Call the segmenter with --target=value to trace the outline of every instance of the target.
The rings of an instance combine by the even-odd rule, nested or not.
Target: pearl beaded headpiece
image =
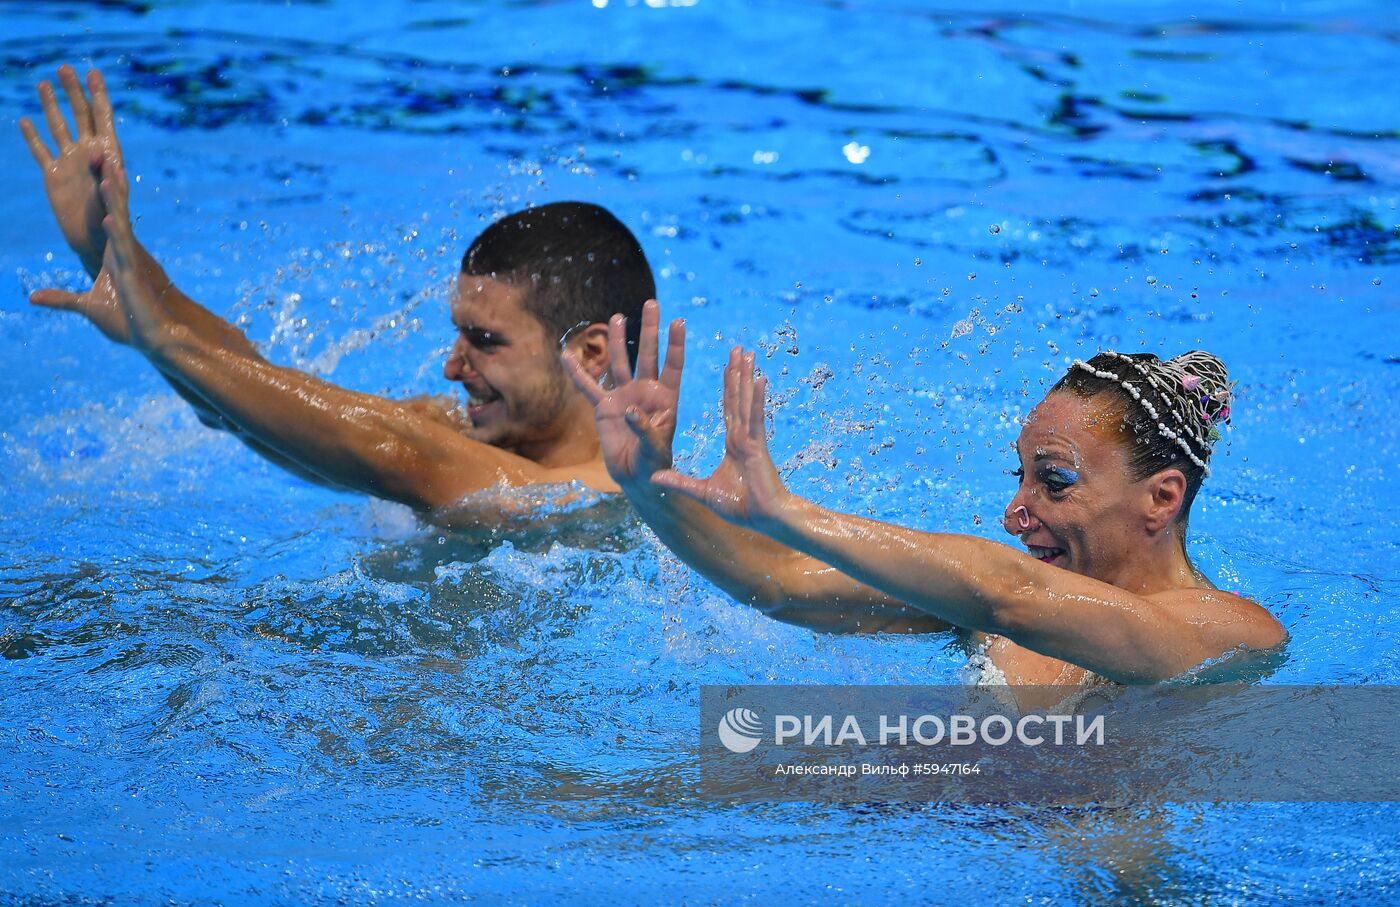
[[[1107,351],[1100,354],[1126,363],[1132,370],[1124,369],[1122,374],[1098,369],[1083,360],[1075,360],[1071,367],[1084,370],[1099,378],[1117,383],[1139,403],[1156,424],[1159,434],[1179,447],[1192,462],[1210,474],[1207,462],[1215,442],[1220,437],[1217,424],[1229,421],[1234,389],[1219,358],[1202,351],[1191,351],[1166,362],[1150,354],[1129,355]]]

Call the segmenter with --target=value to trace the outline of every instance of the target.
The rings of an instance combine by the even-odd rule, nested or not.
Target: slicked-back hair
[[[579,202],[557,202],[531,208],[508,216],[492,224],[475,239],[462,258],[462,273],[474,276],[487,276],[524,289],[523,303],[553,337],[559,338],[581,323],[606,323],[613,314],[621,313],[627,317],[627,348],[630,362],[635,366],[643,303],[656,296],[653,273],[637,239],[616,217],[600,206]]]

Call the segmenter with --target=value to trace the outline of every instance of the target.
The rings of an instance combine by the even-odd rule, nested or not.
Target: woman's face
[[[1016,444],[1020,465],[1017,490],[1004,515],[1004,527],[1024,543],[1030,554],[1043,562],[1121,586],[1132,554],[1147,542],[1143,518],[1152,497],[1145,484],[1129,479],[1126,452],[1119,435],[1119,416],[1108,411],[1103,404],[1060,391],[1047,397],[1028,415]]]

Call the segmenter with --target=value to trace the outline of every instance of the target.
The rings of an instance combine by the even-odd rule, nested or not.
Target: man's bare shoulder
[[[511,488],[567,486],[575,482],[594,492],[611,494],[620,492],[620,488],[611,478],[600,454],[582,462],[559,466],[547,466],[517,453],[474,438],[470,419],[452,397],[423,395],[398,401],[401,406],[440,429],[446,428],[461,438],[461,452],[441,467],[448,473],[459,471],[463,473],[464,484],[449,494],[450,500],[438,502],[438,506],[455,506],[464,495],[496,486]],[[497,468],[483,485],[477,465],[483,456]]]
[[[609,474],[603,461],[601,457],[583,463],[565,467],[549,468],[542,468],[542,483],[555,485],[573,483],[578,483],[595,492],[607,494],[621,493],[621,489]]]
[[[419,415],[465,433],[470,431],[471,423],[465,413],[452,397],[444,395],[420,395],[399,400],[400,404]]]
[[[631,513],[632,507],[622,495],[604,488],[595,488],[577,478],[563,481],[520,484],[503,483],[468,493],[454,502],[425,511],[422,515],[429,522],[445,528],[487,528],[507,533],[569,523],[582,515],[596,515],[602,513]]]

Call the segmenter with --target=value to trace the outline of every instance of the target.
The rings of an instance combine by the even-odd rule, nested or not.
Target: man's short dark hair
[[[600,206],[579,202],[558,202],[535,207],[510,215],[492,224],[475,239],[462,259],[462,273],[475,276],[487,276],[524,288],[523,305],[556,338],[582,323],[604,323],[619,311],[627,317],[627,345],[630,361],[635,364],[643,303],[655,297],[656,289],[652,271],[637,239],[616,217]]]

